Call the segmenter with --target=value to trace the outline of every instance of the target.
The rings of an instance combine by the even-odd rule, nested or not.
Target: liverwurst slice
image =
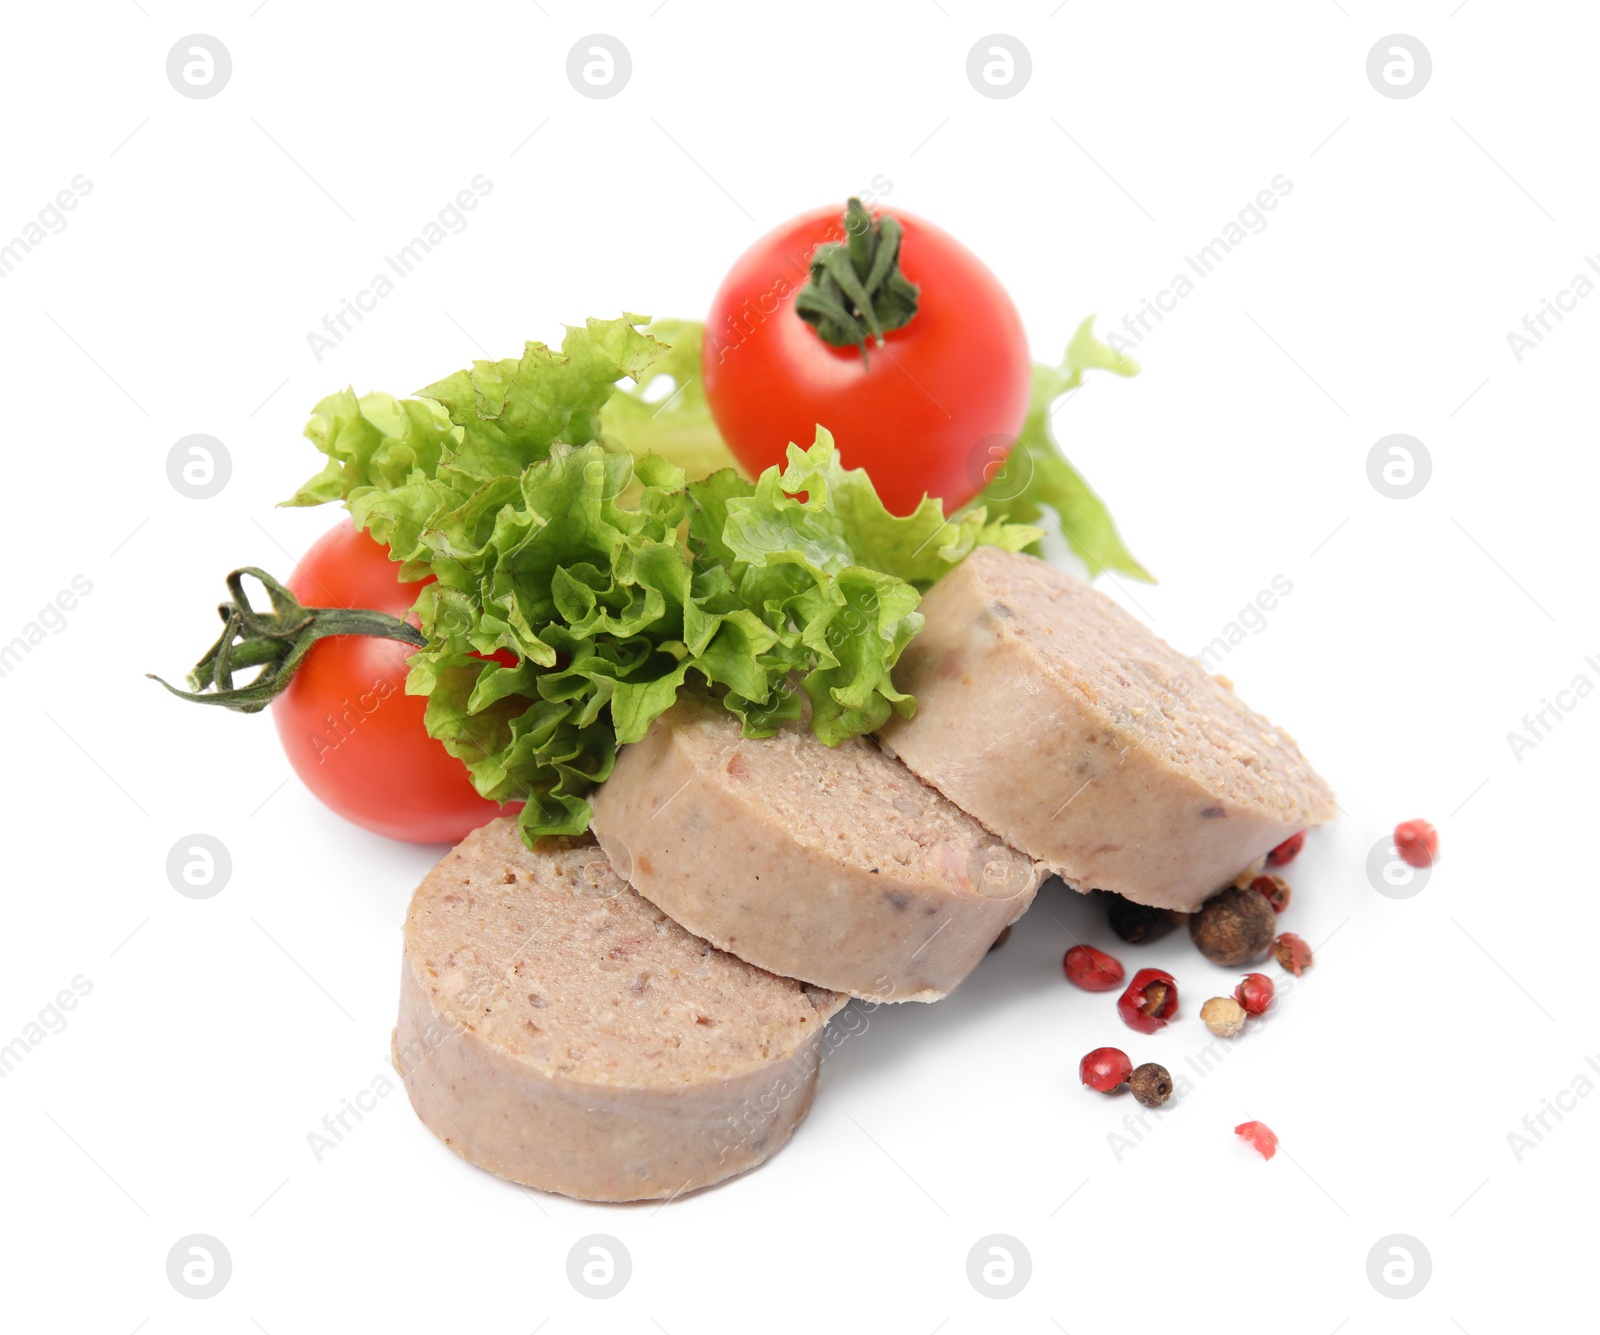
[[[771,739],[742,739],[739,719],[714,700],[686,692],[640,741],[620,749],[612,775],[594,796],[592,829],[614,864],[644,896],[696,934],[760,967],[834,990],[881,1001],[937,1000],[963,981],[1001,931],[1028,908],[1044,873],[864,737],[829,748],[802,724],[787,724]]]
[[[846,999],[760,970],[690,935],[627,886],[591,840],[551,839],[532,852],[522,844],[513,819],[501,818],[472,833],[430,872],[415,893],[406,922],[399,1019],[393,1041],[393,1059],[421,1121],[462,1157],[509,1180],[589,1201],[668,1199],[758,1166],[784,1145],[809,1110],[816,1084],[825,1022]]]
[[[1191,911],[1290,834],[1334,817],[1334,798],[1289,736],[1243,704],[1232,691],[1085,582],[1032,556],[981,546],[929,590],[920,607],[927,621],[893,670],[894,684],[917,699],[913,718],[894,716],[878,734],[886,750],[990,829],[1054,870],[1078,890],[1110,890],[1142,904]]]

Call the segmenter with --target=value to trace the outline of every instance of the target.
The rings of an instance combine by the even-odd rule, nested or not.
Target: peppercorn
[[[1236,999],[1229,997],[1214,997],[1203,1003],[1200,1012],[1200,1017],[1210,1031],[1219,1037],[1232,1038],[1242,1027],[1246,1017],[1246,1010]]]
[[[1103,1047],[1091,1051],[1081,1059],[1079,1072],[1081,1082],[1086,1086],[1103,1093],[1110,1093],[1127,1081],[1132,1073],[1131,1061],[1123,1051],[1112,1047]]]
[[[1237,1125],[1234,1133],[1247,1141],[1265,1160],[1270,1160],[1276,1152],[1278,1144],[1278,1137],[1266,1124],[1253,1120]]]
[[[1267,854],[1266,863],[1270,866],[1285,866],[1298,855],[1304,846],[1306,831],[1300,831],[1278,845]]]
[[[1166,1068],[1159,1064],[1151,1062],[1143,1064],[1134,1070],[1128,1080],[1130,1090],[1137,1101],[1147,1107],[1159,1107],[1169,1100],[1173,1091],[1172,1079]]]
[[[1064,955],[1063,966],[1067,979],[1087,991],[1106,991],[1114,989],[1123,981],[1124,969],[1120,962],[1106,953],[1088,945],[1079,944],[1070,948]]]
[[[1125,1023],[1139,1032],[1149,1034],[1163,1028],[1176,1014],[1179,1002],[1177,986],[1172,975],[1166,971],[1146,968],[1138,971],[1129,985],[1117,1002],[1117,1008]]]
[[[1394,845],[1401,859],[1414,868],[1429,868],[1438,857],[1439,838],[1437,831],[1429,822],[1420,819],[1404,821],[1395,827],[1393,838]]]
[[[1300,937],[1293,933],[1283,933],[1276,938],[1272,944],[1273,955],[1280,965],[1297,977],[1314,963],[1313,953],[1309,945]]]
[[[1270,978],[1262,973],[1253,973],[1246,974],[1235,990],[1234,997],[1249,1015],[1262,1015],[1272,1005],[1275,995],[1275,986]]]
[[[1107,894],[1106,906],[1108,925],[1117,937],[1127,943],[1136,944],[1155,940],[1170,930],[1184,915],[1175,911],[1136,903],[1115,894]]]
[[[1275,912],[1280,914],[1288,908],[1291,898],[1291,888],[1283,877],[1274,874],[1266,873],[1254,877],[1248,884],[1248,888],[1261,894],[1265,897]]]
[[[1189,919],[1190,934],[1195,944],[1207,958],[1226,967],[1234,967],[1257,958],[1270,947],[1276,928],[1276,914],[1265,896],[1253,890],[1229,886],[1205,902],[1201,909]]]

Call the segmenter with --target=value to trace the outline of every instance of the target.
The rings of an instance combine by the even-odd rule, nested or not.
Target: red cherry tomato
[[[811,445],[818,424],[831,431],[845,466],[866,468],[889,511],[910,514],[925,493],[941,499],[948,513],[972,498],[999,469],[1021,427],[1028,405],[1031,368],[1025,333],[1015,306],[994,275],[968,250],[942,230],[897,209],[892,211],[904,228],[899,267],[920,289],[917,312],[905,326],[888,332],[882,349],[869,340],[865,365],[857,348],[827,345],[795,311],[795,297],[806,282],[811,255],[820,242],[843,240],[842,209],[829,206],[801,216],[763,237],[736,262],[717,293],[708,317],[703,349],[705,391],[718,428],[737,458],[752,474],[785,461],[787,444]]]
[[[313,644],[288,687],[272,704],[273,719],[292,768],[317,798],[341,816],[373,832],[414,843],[455,842],[500,813],[502,808],[476,793],[464,764],[424,731],[425,698],[404,694],[405,661],[413,649],[396,641],[362,636],[337,636]],[[386,549],[347,521],[326,534],[310,548],[286,584],[306,606],[371,608],[404,618],[413,605],[422,583],[401,583]]]

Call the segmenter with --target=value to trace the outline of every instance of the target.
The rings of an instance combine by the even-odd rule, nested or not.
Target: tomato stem
[[[875,220],[858,198],[850,197],[843,219],[846,241],[818,244],[811,259],[809,280],[796,297],[795,311],[831,346],[855,346],[867,364],[867,335],[881,348],[885,332],[906,326],[915,315],[920,288],[905,277],[898,266],[903,229],[898,221],[885,213]]]
[[[359,635],[391,639],[419,647],[426,645],[425,637],[410,623],[374,609],[305,608],[288,588],[259,568],[245,567],[232,571],[225,580],[232,599],[217,606],[224,625],[222,634],[186,677],[191,690],[178,689],[155,674],[146,674],[176,696],[198,703],[219,705],[243,713],[259,712],[286,688],[312,645],[326,636]],[[246,575],[256,580],[268,591],[271,612],[256,611],[251,605],[242,583]],[[258,667],[263,671],[242,686],[234,683],[236,673]]]

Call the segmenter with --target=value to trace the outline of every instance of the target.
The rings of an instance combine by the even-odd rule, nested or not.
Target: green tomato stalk
[[[191,690],[178,689],[155,674],[145,674],[178,697],[198,703],[219,705],[246,714],[259,712],[286,688],[311,646],[326,636],[359,635],[397,640],[421,648],[428,642],[419,630],[403,620],[371,609],[305,608],[286,586],[258,568],[244,567],[229,573],[226,584],[233,599],[218,606],[225,630],[187,677]],[[252,608],[242,585],[245,575],[258,580],[267,590],[273,610],[263,613]],[[243,687],[234,685],[235,674],[254,668],[264,669]]]
[[[861,353],[864,365],[867,361],[867,335],[882,348],[885,332],[906,326],[916,314],[920,288],[905,277],[898,266],[903,229],[897,220],[886,214],[875,220],[858,198],[850,197],[843,220],[847,241],[818,245],[811,259],[809,280],[796,297],[795,310],[827,344],[838,347],[855,346]]]

